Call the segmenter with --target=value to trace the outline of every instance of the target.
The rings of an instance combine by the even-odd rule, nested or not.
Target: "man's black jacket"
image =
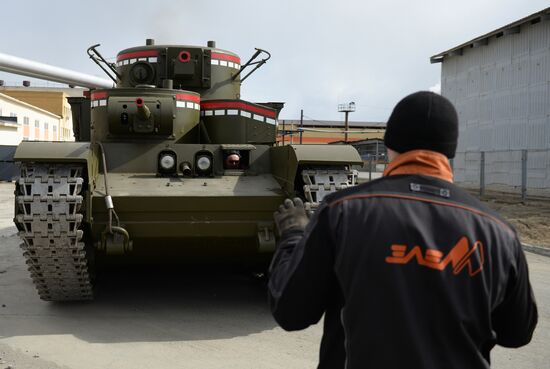
[[[331,194],[314,215],[305,231],[286,232],[281,237],[271,267],[269,294],[272,313],[279,324],[286,330],[300,330],[318,322],[325,313],[319,368],[489,368],[490,351],[496,343],[506,347],[517,347],[529,343],[537,321],[537,310],[529,280],[526,261],[515,231],[496,214],[450,182],[430,176],[418,175],[394,175]]]

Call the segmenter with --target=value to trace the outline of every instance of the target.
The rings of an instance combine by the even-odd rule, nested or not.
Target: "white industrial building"
[[[0,145],[5,146],[17,145],[23,140],[35,140],[54,141],[59,140],[59,130],[62,117],[4,94],[0,93]],[[13,119],[1,119],[4,117]]]
[[[520,186],[522,181],[522,155],[527,158],[525,162],[527,187],[531,189],[550,188],[550,7],[431,57],[431,63],[442,63],[441,82],[441,93],[453,102],[458,111],[460,135],[456,158],[453,163],[456,182],[478,183],[480,176],[480,164],[483,151],[486,184]]]

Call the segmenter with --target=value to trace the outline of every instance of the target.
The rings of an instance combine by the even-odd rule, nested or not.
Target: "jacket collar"
[[[447,157],[440,153],[427,150],[412,150],[399,155],[387,166],[383,174],[385,176],[404,174],[417,174],[435,177],[449,182],[453,182],[453,174]]]

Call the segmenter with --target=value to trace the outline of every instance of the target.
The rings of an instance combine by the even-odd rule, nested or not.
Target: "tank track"
[[[80,194],[84,183],[82,166],[69,164],[23,163],[21,169],[21,176],[16,185],[16,215],[14,220],[19,230],[19,236],[25,241],[21,244],[32,279],[41,299],[48,301],[92,300],[93,292],[85,246],[82,240],[83,232],[80,228],[84,216],[80,213],[83,198]]]
[[[356,170],[344,169],[337,169],[318,167],[320,168],[306,169],[302,170],[301,174],[304,185],[303,189],[306,201],[305,204],[306,211],[311,214],[319,207],[325,196],[342,189],[356,185],[358,173]]]

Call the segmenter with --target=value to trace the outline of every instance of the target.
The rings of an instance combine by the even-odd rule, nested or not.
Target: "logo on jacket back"
[[[418,264],[426,267],[442,271],[450,264],[455,275],[459,274],[463,269],[467,268],[468,273],[472,278],[482,270],[485,258],[483,245],[480,241],[476,241],[470,248],[467,237],[462,237],[452,249],[444,257],[444,253],[436,249],[426,249],[424,255],[420,246],[414,246],[408,253],[406,245],[395,244],[391,246],[392,254],[385,259],[387,263],[396,264],[408,264],[414,257]]]

